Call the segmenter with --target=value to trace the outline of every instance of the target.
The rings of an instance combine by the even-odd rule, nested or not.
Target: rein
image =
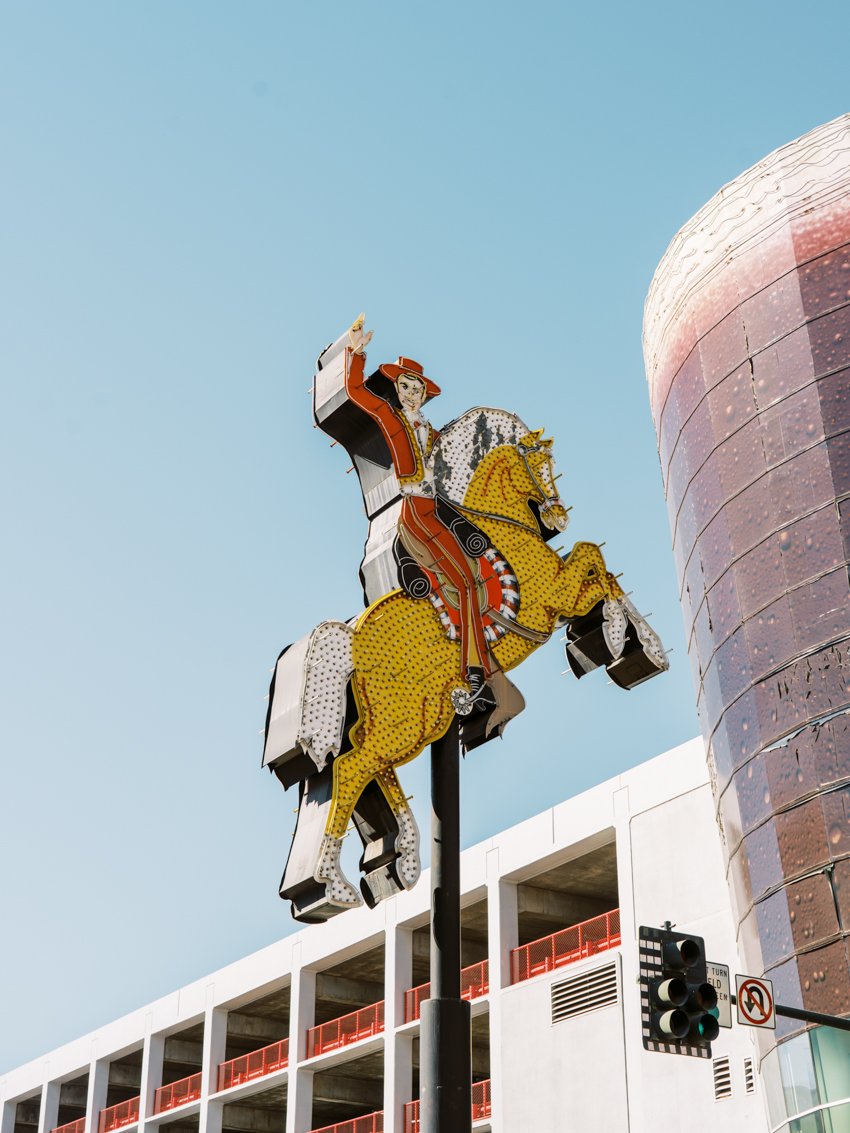
[[[517,452],[522,459],[527,473],[533,484],[543,498],[541,506],[543,510],[558,503],[560,498],[556,495],[552,496],[548,494],[546,488],[537,477],[532,469],[528,460],[528,454],[537,453],[543,451],[543,446],[537,445],[528,447],[518,443],[515,447]]]
[[[487,613],[489,618],[506,630],[537,644],[546,644],[552,634],[539,631],[503,616],[500,612],[490,608]]]
[[[491,607],[488,611],[488,616],[496,623],[508,631],[536,644],[544,644],[550,639],[551,633],[542,632],[505,617]],[[558,496],[550,496],[533,471],[528,460],[530,454],[543,451],[543,447],[538,445],[528,447],[517,443],[514,447],[522,460],[530,480],[544,500],[540,506],[544,509],[559,502]],[[497,522],[512,525],[531,534],[538,534],[535,529],[511,518],[482,511],[460,504],[460,509],[464,512]]]
[[[535,474],[529,463],[528,455],[543,451],[543,445],[527,446],[517,443],[513,447],[522,460],[524,466],[530,480],[542,498],[540,505],[542,511],[561,502],[557,495],[551,496]],[[508,524],[533,533],[537,533],[535,528],[508,517],[475,509],[464,504],[457,504],[464,512],[481,517]]]

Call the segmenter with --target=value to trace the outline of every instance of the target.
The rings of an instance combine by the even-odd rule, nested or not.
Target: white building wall
[[[693,783],[678,774],[669,784],[669,796],[663,803],[642,789],[629,791],[634,801],[620,842],[629,844],[631,856],[632,921],[626,921],[621,887],[621,922],[624,970],[638,972],[636,941],[639,924],[660,926],[669,918],[674,924],[705,939],[707,959],[730,966],[732,979],[740,968],[709,783]],[[713,1059],[729,1056],[733,1090],[732,1097],[715,1103],[712,1064],[701,1059],[643,1051],[638,1029],[626,1024],[626,1036],[629,1058],[632,1130],[658,1130],[659,1098],[670,1098],[669,1113],[688,1114],[680,1128],[705,1133],[715,1130],[719,1120],[729,1129],[768,1127],[763,1103],[744,1093],[744,1058],[757,1058],[751,1031],[734,1023],[731,1030],[723,1029],[712,1045]],[[639,988],[633,979],[624,985],[624,1004],[627,1021],[640,1011]],[[667,760],[653,762],[677,773],[685,770],[685,759],[670,768]],[[694,745],[704,761],[702,744]]]
[[[642,1047],[636,937],[638,924],[661,925],[666,919],[706,939],[709,958],[740,971],[701,741],[694,740],[463,852],[461,878],[465,899],[488,895],[490,994],[474,1010],[489,1011],[493,1116],[479,1127],[497,1133],[602,1128],[633,1133],[710,1133],[722,1122],[725,1133],[768,1129],[761,1095],[744,1093],[743,1062],[757,1053],[746,1029],[722,1030],[712,1053],[730,1058],[733,1098],[715,1102],[711,1061],[644,1051]],[[411,1075],[411,1044],[419,1024],[403,1024],[401,997],[411,981],[411,929],[427,915],[429,880],[424,876],[416,889],[376,908],[351,911],[324,926],[304,930],[7,1074],[0,1081],[2,1133],[13,1133],[15,1105],[22,1099],[43,1097],[42,1133],[49,1133],[58,1084],[89,1071],[88,1133],[95,1133],[110,1061],[131,1050],[144,1050],[141,1092],[143,1133],[198,1113],[201,1133],[220,1133],[222,1105],[286,1082],[288,1093],[285,1133],[309,1133],[314,1072],[367,1051],[383,1049],[385,1130],[400,1133]],[[622,947],[511,987],[509,955],[517,940],[517,885],[548,869],[616,841]],[[385,945],[386,1032],[344,1050],[307,1060],[304,1035],[313,1022],[316,972],[377,945]],[[223,1059],[225,1015],[290,984],[290,1068],[216,1095],[218,1063]],[[202,1098],[162,1116],[152,1115],[154,1089],[160,1082],[165,1037],[204,1020]],[[552,1024],[551,988],[562,980],[614,961],[619,981],[618,1003]]]
[[[551,1022],[551,985],[600,965],[598,958],[592,963],[585,962],[560,969],[554,973],[518,984],[503,994],[502,1019],[503,1129],[512,1131],[532,1130],[536,1133],[563,1133],[565,1128],[627,1131],[630,1127],[622,1001],[555,1024]],[[614,952],[604,963],[615,962],[620,977],[620,955]]]

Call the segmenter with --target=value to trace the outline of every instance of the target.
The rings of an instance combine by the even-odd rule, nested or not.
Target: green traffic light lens
[[[715,1040],[719,1034],[719,1024],[717,1018],[712,1014],[706,1012],[699,1020],[697,1026],[697,1031],[699,1038],[709,1041]]]

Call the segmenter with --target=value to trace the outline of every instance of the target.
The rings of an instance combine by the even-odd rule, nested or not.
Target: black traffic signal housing
[[[704,942],[701,937],[679,931],[641,926],[639,930],[639,946],[642,1030],[644,1049],[707,1058],[711,1058],[711,1041],[718,1037],[719,1027],[716,1015],[717,995],[713,986],[708,983]]]

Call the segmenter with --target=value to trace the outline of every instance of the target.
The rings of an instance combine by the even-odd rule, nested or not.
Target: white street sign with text
[[[730,978],[729,966],[706,961],[707,980],[717,991],[717,1017],[719,1026],[723,1028],[732,1028],[732,1012]]]

